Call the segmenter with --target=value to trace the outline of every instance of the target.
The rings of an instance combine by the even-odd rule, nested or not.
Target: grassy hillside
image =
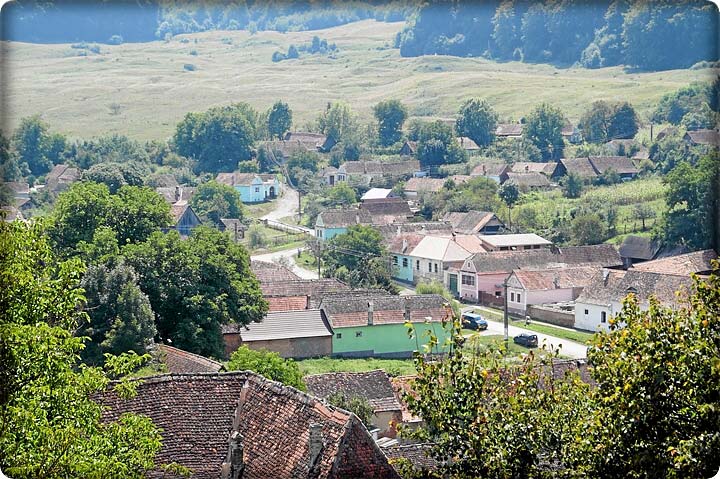
[[[398,50],[389,47],[403,24],[365,21],[324,30],[292,33],[262,32],[252,36],[247,31],[213,32],[177,36],[170,41],[100,46],[100,52],[80,56],[69,44],[43,45],[7,42],[2,45],[5,128],[14,128],[22,117],[38,113],[56,129],[67,134],[86,137],[111,132],[121,133],[142,140],[168,137],[185,112],[203,110],[210,106],[235,101],[245,101],[262,110],[280,98],[290,103],[298,128],[315,118],[330,100],[345,100],[365,118],[370,118],[372,105],[385,98],[397,98],[408,104],[412,116],[453,116],[462,100],[470,96],[486,96],[504,118],[518,118],[540,101],[548,101],[560,107],[575,121],[589,102],[599,99],[632,101],[642,114],[647,114],[662,95],[688,83],[709,78],[709,70],[686,70],[626,74],[619,67],[596,70],[554,68],[550,66],[495,62],[479,59],[438,56],[400,58]],[[316,55],[275,63],[271,61],[272,52],[310,41],[314,34],[338,45],[337,59]],[[194,64],[196,71],[185,71],[184,64]]]

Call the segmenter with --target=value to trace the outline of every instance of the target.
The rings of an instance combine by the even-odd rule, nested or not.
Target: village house
[[[561,130],[561,134],[564,140],[572,144],[577,144],[582,142],[582,135],[581,131],[569,122],[566,122]]]
[[[156,187],[155,191],[159,194],[171,205],[182,201],[185,202],[190,202],[195,193],[196,188],[178,185],[175,185],[170,187]]]
[[[329,166],[321,170],[320,174],[323,180],[323,184],[330,186],[334,186],[338,183],[346,181],[346,177],[344,172],[341,173],[339,169],[332,166]]]
[[[361,202],[366,203],[366,202],[381,201],[391,198],[396,198],[397,196],[392,189],[384,188],[371,188],[363,194],[361,198]]]
[[[661,250],[661,243],[649,237],[633,235],[626,235],[622,243],[619,247],[619,253],[626,269],[634,264],[655,259],[657,258]]]
[[[504,234],[482,235],[478,236],[485,251],[510,251],[525,250],[549,248],[553,243],[533,233],[525,233],[523,234]]]
[[[586,157],[580,157],[582,158],[560,159],[558,166],[555,171],[554,179],[558,179],[569,174],[573,173],[586,182],[594,181],[598,176],[597,172],[590,161],[590,159]]]
[[[507,163],[501,162],[482,162],[473,168],[470,174],[471,177],[476,177],[481,176],[492,180],[499,184],[501,183],[501,179],[506,172],[509,171],[510,167]]]
[[[260,323],[251,323],[245,326],[233,323],[222,325],[222,331],[226,354],[227,358],[236,350],[243,345],[256,350],[264,349],[278,353],[282,358],[302,359],[316,357],[329,356],[333,353],[332,344],[332,332],[324,313],[318,309],[304,309],[295,311],[279,311],[269,312]]]
[[[612,267],[621,267],[623,263],[615,247],[607,244],[558,248],[546,248],[517,251],[499,251],[475,254],[464,262],[460,268],[449,268],[445,283],[447,287],[465,301],[502,305],[504,300],[503,283],[512,271],[522,269],[542,270],[583,266]],[[459,287],[456,291],[449,287],[459,283]]]
[[[400,156],[415,156],[417,148],[417,142],[415,141],[405,140],[399,152]]]
[[[294,142],[302,144],[306,149],[310,151],[329,152],[337,142],[335,138],[320,133],[302,132],[286,132],[284,139],[285,142],[293,143]]]
[[[276,175],[272,174],[262,174],[233,172],[235,173],[219,173],[216,178],[216,182],[234,187],[240,194],[243,203],[258,203],[274,199],[280,195],[281,187]]]
[[[359,209],[335,209],[331,210],[326,210],[322,212],[317,216],[315,224],[315,236],[320,239],[325,240],[330,240],[336,235],[346,233],[349,227],[353,225],[368,225],[372,224],[372,217],[367,210]]]
[[[639,271],[653,272],[657,273],[688,276],[693,273],[698,274],[710,274],[712,270],[712,261],[719,259],[717,254],[713,249],[707,249],[678,255],[661,258],[633,265],[632,269]]]
[[[410,356],[427,342],[426,332],[430,332],[438,338],[438,349],[431,352],[443,352],[441,348],[450,333],[441,323],[448,313],[445,306],[446,300],[442,296],[434,294],[401,296],[385,294],[352,294],[327,294],[320,303],[320,308],[325,312],[334,334],[332,341],[332,354],[337,357],[374,357],[405,358]],[[411,322],[415,330],[415,337],[410,339],[405,323]]]
[[[467,212],[449,212],[444,215],[443,221],[449,223],[455,233],[467,235],[477,235],[475,234],[490,235],[497,234],[506,227],[493,212],[470,211]]]
[[[457,137],[457,141],[462,149],[466,151],[470,155],[474,155],[480,153],[481,149],[472,139],[468,137],[464,137],[460,136],[461,137]]]
[[[648,309],[650,296],[654,296],[660,303],[668,307],[676,307],[680,305],[681,298],[688,294],[692,286],[692,279],[687,275],[666,274],[632,269],[625,271],[603,269],[596,274],[580,296],[575,300],[575,328],[595,332],[599,330],[605,331],[609,330],[610,319],[622,310],[622,301],[630,292],[637,297],[641,309]],[[680,298],[675,294],[680,291]]]
[[[21,211],[17,207],[10,205],[5,205],[0,207],[0,216],[2,216],[3,221],[7,222],[11,222],[17,220],[24,222],[26,221]]]
[[[554,177],[556,170],[558,167],[559,162],[516,162],[510,165],[508,172],[517,173],[540,173],[549,178]]]
[[[338,169],[338,174],[343,176],[344,180],[356,185],[363,185],[367,186],[379,181],[389,182],[411,177],[420,171],[420,165],[418,160],[411,159],[401,161],[391,162],[367,161],[363,160],[355,161],[348,161],[342,164]]]
[[[153,354],[155,360],[163,364],[169,373],[178,374],[209,373],[217,373],[226,369],[220,362],[164,344],[155,344]]]
[[[181,201],[171,205],[170,211],[173,219],[173,224],[172,228],[179,232],[181,236],[185,237],[190,235],[193,229],[202,224],[201,220],[191,207],[186,201]]]
[[[581,266],[565,268],[536,270],[514,270],[507,279],[507,299],[508,311],[512,314],[523,316],[529,314],[528,307],[532,305],[537,305],[566,302],[575,300],[589,283],[600,268],[596,266]]]
[[[446,183],[451,179],[457,186],[464,183],[471,179],[471,177],[467,175],[455,175],[445,178],[413,177],[406,182],[404,186],[404,192],[406,197],[415,198],[424,193],[436,193],[442,190]]]
[[[505,172],[501,177],[501,185],[510,182],[516,185],[520,191],[524,192],[538,190],[544,190],[552,188],[554,185],[549,181],[547,176],[538,172],[524,172],[520,173],[510,172]]]
[[[250,268],[253,273],[261,284],[264,283],[289,281],[302,279],[300,277],[284,266],[275,263],[252,260],[250,264]]]
[[[77,181],[81,178],[81,172],[78,168],[72,167],[66,164],[59,164],[54,166],[50,172],[46,175],[45,188],[54,193],[58,193],[68,188],[73,183]]]
[[[720,131],[716,129],[700,129],[698,130],[693,130],[687,131],[683,138],[684,141],[694,146],[709,146],[716,147],[720,146]]]
[[[342,395],[349,399],[357,397],[366,400],[369,404],[373,411],[371,419],[371,425],[379,429],[378,433],[379,437],[395,437],[397,433],[396,426],[402,422],[402,408],[396,397],[390,378],[385,371],[378,369],[373,371],[363,372],[335,372],[305,376],[304,380],[309,393],[321,398],[326,399],[334,395]]]
[[[390,224],[397,222],[405,222],[414,215],[407,201],[402,198],[391,197],[383,200],[366,200],[361,203],[359,209],[365,211],[370,214],[372,225],[378,225]]]
[[[235,242],[239,242],[240,240],[244,239],[246,230],[248,229],[248,226],[238,219],[227,219],[221,218],[218,227],[219,230],[223,232],[227,232],[231,234],[231,236]]]
[[[122,397],[111,386],[97,397],[103,407],[103,421],[117,421],[123,413],[132,412],[149,417],[162,431],[162,446],[155,458],[157,465],[175,463],[191,470],[193,479],[246,479],[275,477],[334,478],[365,477],[399,479],[398,475],[359,419],[353,414],[330,405],[315,397],[248,371],[223,373],[167,374],[131,380],[136,384],[136,394],[131,398]],[[149,477],[181,477],[159,467]]]
[[[511,123],[507,124],[498,124],[495,132],[495,136],[499,138],[507,138],[518,139],[522,137],[524,125],[520,123]]]
[[[260,286],[264,298],[268,303],[270,312],[289,311],[308,309],[311,307],[313,298],[319,298],[326,293],[330,292],[349,291],[350,287],[338,280],[333,278],[321,278],[319,279],[285,279],[277,281],[261,281]]]
[[[410,233],[415,233],[423,236],[427,234],[446,235],[451,235],[453,231],[452,225],[444,221],[431,221],[427,222],[396,223],[385,225],[378,225],[374,227],[381,235],[385,243],[389,242],[394,237]]]
[[[639,171],[631,159],[625,156],[592,156],[588,158],[596,171],[598,175],[602,175],[609,170],[612,170],[618,174],[622,180],[626,181],[635,178],[639,173]]]

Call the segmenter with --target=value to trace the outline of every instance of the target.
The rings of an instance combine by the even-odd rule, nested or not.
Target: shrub
[[[196,70],[196,66],[193,64],[184,64],[183,66],[184,70],[189,71],[194,71]]]
[[[123,37],[120,35],[114,34],[116,35],[113,35],[109,38],[108,43],[114,45],[119,45],[123,43],[124,41]]]
[[[254,372],[272,380],[277,381],[304,391],[306,388],[298,364],[291,359],[283,359],[277,353],[263,349],[257,350],[253,350],[244,345],[233,353],[227,365],[227,369],[231,371],[239,371],[248,370]]]

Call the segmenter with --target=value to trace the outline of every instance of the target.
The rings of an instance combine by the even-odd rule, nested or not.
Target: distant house
[[[315,357],[328,356],[332,355],[332,331],[323,312],[317,309],[305,309],[294,311],[281,311],[269,312],[260,323],[251,323],[246,326],[233,323],[222,326],[222,330],[226,353],[228,357],[241,346],[245,345],[251,349],[264,349],[275,352],[285,358],[301,359]]]
[[[526,233],[524,234],[508,234],[480,235],[479,238],[484,248],[488,251],[508,251],[527,250],[545,248],[549,248],[553,243],[533,233]]]
[[[564,268],[582,266],[613,267],[621,267],[623,263],[615,247],[607,244],[602,245],[566,247],[560,249],[546,248],[517,251],[498,251],[476,254],[465,261],[460,268],[449,268],[447,287],[453,280],[451,276],[455,275],[454,281],[459,284],[458,294],[463,300],[493,304],[503,304],[503,282],[512,271],[520,269],[531,269],[536,270]]]
[[[501,138],[511,138],[515,139],[523,137],[522,136],[524,125],[520,123],[511,123],[509,124],[498,124],[495,132],[495,136]]]
[[[407,200],[400,198],[391,197],[383,200],[365,200],[360,206],[360,210],[365,211],[371,216],[371,223],[374,225],[380,225],[389,224],[397,222],[404,222],[413,216]]]
[[[289,281],[302,279],[300,277],[284,266],[274,263],[252,260],[250,266],[251,270],[261,284],[263,283]]]
[[[317,148],[310,148],[309,150],[307,143],[295,139],[293,140],[274,140],[265,142],[264,146],[271,158],[279,162],[286,162],[293,154],[311,151],[317,151]]]
[[[229,232],[235,242],[242,240],[245,236],[245,231],[249,228],[241,220],[237,219],[222,219],[221,217],[218,227],[219,230],[225,232]]]
[[[548,177],[541,173],[535,172],[524,172],[520,173],[510,172],[506,172],[501,177],[501,184],[511,182],[517,186],[521,191],[550,189],[553,186],[548,179]]]
[[[159,194],[171,205],[178,202],[190,202],[195,193],[196,188],[184,186],[177,185],[170,187],[156,187],[155,191]]]
[[[582,135],[580,131],[573,125],[569,122],[566,122],[561,131],[561,134],[564,139],[570,143],[575,144],[582,142]]]
[[[318,298],[329,292],[349,291],[350,287],[334,278],[323,278],[319,279],[300,279],[273,281],[261,281],[260,287],[264,298],[268,303],[270,312],[289,311],[294,311],[306,309],[310,309],[311,305],[311,300],[313,297]]]
[[[524,316],[528,313],[528,306],[533,305],[556,303],[575,300],[590,283],[595,275],[601,268],[597,266],[581,266],[564,268],[536,270],[514,270],[507,279],[508,289],[508,311],[512,314]]]
[[[402,156],[414,156],[416,152],[417,148],[417,143],[416,141],[412,141],[406,140],[403,144],[400,150],[399,149],[399,154]]]
[[[22,199],[29,199],[30,195],[30,190],[28,182],[2,182],[2,186],[3,185],[13,194],[13,198],[17,200]]]
[[[558,162],[516,162],[509,166],[509,172],[518,173],[540,173],[548,177],[554,177],[558,166]]]
[[[346,175],[337,168],[330,166],[324,168],[320,173],[323,179],[323,184],[330,186],[334,186],[339,183],[346,181]]]
[[[470,211],[468,212],[449,212],[444,215],[443,221],[451,224],[455,233],[470,235],[477,234],[490,235],[499,233],[504,227],[504,225],[493,212]]]
[[[320,239],[325,240],[330,240],[336,235],[346,233],[349,227],[353,225],[368,225],[372,224],[372,216],[367,210],[359,209],[336,209],[334,210],[325,210],[318,215],[315,224],[315,236]]]
[[[147,416],[162,432],[162,445],[155,458],[158,467],[148,473],[149,477],[179,477],[159,467],[164,464],[175,463],[191,470],[193,478],[221,478],[225,479],[278,477],[297,478],[358,478],[399,479],[398,473],[394,470],[365,427],[354,414],[335,407],[315,397],[248,371],[222,373],[168,374],[132,380],[137,389],[132,398],[123,397],[111,386],[95,398],[103,406],[102,421],[116,421],[125,413],[131,412]]]
[[[287,142],[295,142],[303,145],[307,150],[316,151],[320,151],[327,143],[328,139],[326,135],[320,133],[304,132],[287,132],[283,139]]]
[[[687,275],[664,274],[660,273],[631,269],[627,271],[621,271],[605,269],[597,273],[575,302],[575,328],[594,332],[600,330],[607,331],[610,325],[609,321],[615,315],[622,310],[622,301],[630,292],[636,296],[642,309],[647,309],[649,305],[648,300],[650,296],[654,296],[662,304],[669,307],[677,307],[679,300],[675,292],[687,295],[692,287],[692,279]]]
[[[396,197],[392,189],[382,188],[371,188],[366,192],[362,195],[361,200],[363,203],[367,202],[378,201],[382,201],[387,199]]]
[[[669,136],[673,136],[679,133],[679,128],[674,126],[668,126],[662,130],[658,133],[655,139],[655,141],[660,141]]]
[[[720,146],[720,131],[713,129],[701,129],[699,130],[689,131],[683,136],[683,140],[694,146],[699,145],[716,147]]]
[[[378,369],[373,371],[363,372],[335,372],[305,376],[304,379],[308,392],[321,398],[326,399],[334,395],[342,395],[349,399],[355,397],[366,400],[369,404],[373,411],[370,424],[380,429],[379,433],[380,437],[396,437],[396,425],[402,423],[402,408],[396,397],[390,378],[385,371]]]
[[[79,169],[65,164],[54,165],[52,170],[46,175],[46,189],[55,193],[59,192],[69,187],[73,183],[77,181],[81,178],[81,173]]]
[[[444,351],[442,347],[449,333],[442,325],[442,321],[446,316],[445,299],[438,294],[404,296],[388,295],[331,295],[324,297],[319,307],[326,313],[333,331],[333,356],[344,357],[410,357],[413,351],[423,346],[427,342],[426,331],[432,332],[438,339],[438,352]],[[410,322],[415,328],[415,338],[408,337],[405,322]]]
[[[661,248],[661,243],[648,237],[632,235],[627,235],[619,247],[619,252],[626,268],[634,264],[655,259]]]
[[[590,159],[586,157],[580,157],[582,158],[561,159],[555,172],[555,178],[559,178],[566,175],[573,173],[585,181],[590,181],[595,180],[598,176],[597,172],[590,161]]]
[[[200,219],[188,203],[184,201],[180,201],[171,205],[171,215],[173,219],[173,228],[179,232],[181,236],[189,236],[194,228],[202,224]]]
[[[270,174],[262,174],[233,172],[235,173],[221,173],[217,175],[216,181],[220,183],[234,187],[240,194],[243,203],[257,203],[274,199],[279,196],[281,187],[276,175]]]
[[[701,274],[709,274],[712,270],[712,261],[718,260],[718,255],[713,249],[709,249],[671,256],[632,265],[633,270],[688,276],[692,273]]]
[[[472,155],[480,152],[481,148],[469,137],[465,137],[459,136],[461,137],[457,137],[457,141],[462,149],[466,151],[468,154]]]
[[[167,372],[175,374],[210,373],[215,373],[226,370],[220,362],[167,345],[158,343],[155,347],[156,351],[155,356],[158,361],[165,365]]]
[[[504,174],[510,169],[509,165],[503,162],[484,162],[477,165],[471,172],[470,176],[473,177],[482,176],[491,179],[499,184]]]
[[[381,235],[386,243],[393,238],[404,234],[415,233],[423,236],[427,234],[434,234],[450,236],[453,232],[452,224],[442,221],[433,221],[429,222],[420,222],[396,223],[385,225],[376,225],[375,228]]]
[[[626,180],[632,179],[638,175],[639,171],[631,159],[625,156],[592,156],[588,158],[599,176],[611,169],[619,175],[621,179]]]
[[[442,190],[442,189],[448,180],[452,180],[457,186],[464,183],[471,179],[471,177],[466,175],[455,175],[445,178],[414,177],[410,179],[405,183],[404,192],[407,197],[416,197],[423,193],[436,193]]]
[[[22,213],[19,209],[14,206],[8,205],[0,207],[0,216],[2,216],[3,221],[7,222],[11,222],[17,220],[25,222],[25,219]]]
[[[419,160],[409,159],[407,160],[392,162],[367,161],[363,160],[357,161],[348,161],[342,164],[338,169],[338,174],[344,175],[345,180],[360,185],[370,185],[374,181],[382,179],[398,180],[411,177],[420,170]]]

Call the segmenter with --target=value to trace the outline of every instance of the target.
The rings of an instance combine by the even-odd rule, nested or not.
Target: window
[[[336,333],[336,339],[341,339],[342,337],[342,333]]]
[[[517,301],[518,303],[522,302],[521,295],[520,293],[517,293]]]
[[[438,265],[436,262],[434,265],[434,271],[437,275],[438,271]]]
[[[408,266],[408,260],[407,258],[403,258],[402,261],[402,266],[405,268],[409,267]]]
[[[428,262],[428,272],[431,273],[432,271],[432,263],[430,262]]]
[[[462,284],[465,285],[474,286],[475,284],[475,277],[472,275],[462,275]]]
[[[606,323],[607,321],[607,314],[604,310],[602,313],[601,311],[601,323]]]
[[[356,331],[355,335],[356,339],[358,337],[362,337],[362,333],[363,335],[362,331]]]
[[[501,292],[499,291],[495,291],[495,297],[497,298],[501,297]]]
[[[396,266],[397,266],[399,261],[398,260],[398,256],[393,256],[393,265]]]
[[[588,315],[589,314],[589,310],[587,309],[585,309],[584,312],[585,315]]]
[[[255,191],[257,194],[260,190],[260,189],[259,187],[255,187]]]
[[[418,259],[416,262],[416,270],[418,270],[419,272],[420,268],[420,262]]]
[[[515,294],[516,293],[512,292],[510,294],[510,301],[515,301]]]

